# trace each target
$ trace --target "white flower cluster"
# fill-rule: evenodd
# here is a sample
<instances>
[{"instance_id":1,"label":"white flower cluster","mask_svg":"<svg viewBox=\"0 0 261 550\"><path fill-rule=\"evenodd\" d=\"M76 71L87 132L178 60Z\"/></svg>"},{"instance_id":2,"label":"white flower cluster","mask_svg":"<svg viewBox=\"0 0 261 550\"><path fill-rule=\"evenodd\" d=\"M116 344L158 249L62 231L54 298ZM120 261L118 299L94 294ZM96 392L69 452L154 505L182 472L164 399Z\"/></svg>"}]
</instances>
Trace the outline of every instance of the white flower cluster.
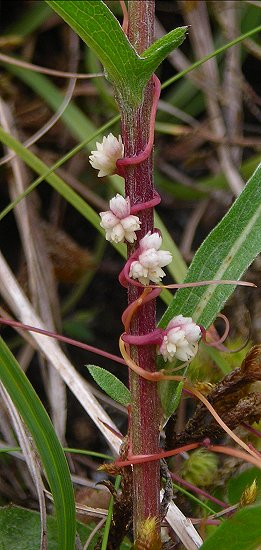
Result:
<instances>
[{"instance_id":1,"label":"white flower cluster","mask_svg":"<svg viewBox=\"0 0 261 550\"><path fill-rule=\"evenodd\" d=\"M166 334L163 338L163 341L159 349L159 352L163 357L165 361L171 361L176 358L182 361L189 361L195 356L197 349L196 343L197 343L201 335L201 328L193 322L192 318L181 315L178 315L170 321L166 329Z\"/></svg>"},{"instance_id":2,"label":"white flower cluster","mask_svg":"<svg viewBox=\"0 0 261 550\"><path fill-rule=\"evenodd\" d=\"M150 230L141 240L139 244L141 252L139 255L138 260L133 261L130 266L129 276L132 278L137 280L144 285L148 285L150 281L158 284L165 275L165 273L162 268L167 265L173 260L170 251L160 250L162 243L162 237L156 232L152 234Z\"/></svg>"},{"instance_id":3,"label":"white flower cluster","mask_svg":"<svg viewBox=\"0 0 261 550\"><path fill-rule=\"evenodd\" d=\"M119 134L118 140L111 132L107 137L103 137L102 143L96 143L97 150L91 151L91 155L89 157L90 163L94 169L99 170L98 177L102 177L116 173L116 161L124 156L124 147L121 136Z\"/></svg>"},{"instance_id":4,"label":"white flower cluster","mask_svg":"<svg viewBox=\"0 0 261 550\"><path fill-rule=\"evenodd\" d=\"M106 240L117 243L119 243L125 240L132 244L137 238L136 234L135 232L140 229L140 223L139 217L130 214L130 201L129 197L125 198L118 194L111 199L109 205L111 210L100 213L101 220L100 225L105 230L106 236Z\"/></svg>"},{"instance_id":5,"label":"white flower cluster","mask_svg":"<svg viewBox=\"0 0 261 550\"><path fill-rule=\"evenodd\" d=\"M133 261L130 266L129 277L136 279L142 284L147 285L152 281L154 284L160 283L165 274L162 268L167 265L172 261L172 254L168 251L160 250L162 243L162 237L157 233L148 232L139 243L140 253L137 260ZM136 231L140 230L141 223L138 216L131 215L130 199L117 194L110 202L110 210L100 213L101 220L100 225L105 230L106 240L118 243L125 241L132 243L137 239ZM89 159L91 164L94 168L99 170L98 177L111 175L117 172L116 161L124 156L124 147L120 134L118 140L111 132L107 137L103 137L102 143L96 142L97 150L91 152Z\"/></svg>"}]
</instances>

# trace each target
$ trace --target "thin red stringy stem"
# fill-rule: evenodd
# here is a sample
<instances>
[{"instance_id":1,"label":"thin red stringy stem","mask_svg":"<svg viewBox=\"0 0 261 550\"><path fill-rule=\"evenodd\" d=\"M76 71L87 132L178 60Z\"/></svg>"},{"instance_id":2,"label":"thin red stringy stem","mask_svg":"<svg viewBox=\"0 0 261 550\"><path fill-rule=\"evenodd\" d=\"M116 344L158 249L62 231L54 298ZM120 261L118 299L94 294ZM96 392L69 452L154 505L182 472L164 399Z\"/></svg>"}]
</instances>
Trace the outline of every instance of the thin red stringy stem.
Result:
<instances>
[{"instance_id":1,"label":"thin red stringy stem","mask_svg":"<svg viewBox=\"0 0 261 550\"><path fill-rule=\"evenodd\" d=\"M33 326L27 325L17 321L0 317L0 324L8 325L14 328L19 328L23 330L40 334L50 337L73 346L78 347L85 350L95 354L103 356L114 361L125 365L125 361L120 357L95 347L59 334L54 332L38 328Z\"/></svg>"}]
</instances>

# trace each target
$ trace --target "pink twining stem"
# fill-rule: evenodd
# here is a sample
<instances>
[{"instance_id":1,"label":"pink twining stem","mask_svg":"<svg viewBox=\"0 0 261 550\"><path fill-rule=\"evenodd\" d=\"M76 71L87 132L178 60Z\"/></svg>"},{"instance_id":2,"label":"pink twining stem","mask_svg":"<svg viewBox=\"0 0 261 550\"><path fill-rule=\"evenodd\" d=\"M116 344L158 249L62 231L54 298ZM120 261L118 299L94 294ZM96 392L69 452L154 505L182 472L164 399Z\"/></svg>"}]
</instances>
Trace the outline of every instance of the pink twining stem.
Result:
<instances>
[{"instance_id":1,"label":"pink twining stem","mask_svg":"<svg viewBox=\"0 0 261 550\"><path fill-rule=\"evenodd\" d=\"M131 215L136 214L136 213L149 208L153 208L159 204L160 204L161 200L161 198L159 194L154 190L154 197L150 200L143 203L138 203L132 206L131 205L130 212Z\"/></svg>"},{"instance_id":2,"label":"pink twining stem","mask_svg":"<svg viewBox=\"0 0 261 550\"><path fill-rule=\"evenodd\" d=\"M147 285L151 288L158 288L165 289L163 288L172 289L178 289L211 285L223 284L228 285L247 286L256 288L256 285L253 283L245 281L227 280L207 280L205 281L189 282L185 283L164 285L160 284L160 285L153 284ZM136 280L132 279L129 275L129 271L131 263L138 258L141 253L141 249L137 249L132 256L128 259L119 275L119 281L122 286L126 287L130 284L141 288L145 288L143 284Z\"/></svg>"},{"instance_id":3,"label":"pink twining stem","mask_svg":"<svg viewBox=\"0 0 261 550\"><path fill-rule=\"evenodd\" d=\"M132 335L124 333L121 336L122 340L127 343L131 345L160 345L166 332L164 329L158 328L151 332L144 335Z\"/></svg>"},{"instance_id":4,"label":"pink twining stem","mask_svg":"<svg viewBox=\"0 0 261 550\"><path fill-rule=\"evenodd\" d=\"M2 324L28 331L33 332L47 336L66 343L68 344L105 357L114 361L125 365L126 363L122 358L100 349L92 346L59 334L32 326L24 324L20 322L11 319L7 319L0 317L0 324Z\"/></svg>"},{"instance_id":5,"label":"pink twining stem","mask_svg":"<svg viewBox=\"0 0 261 550\"><path fill-rule=\"evenodd\" d=\"M186 451L193 450L200 447L207 447L209 451L223 454L234 457L239 458L248 462L259 468L261 467L261 462L258 456L253 456L237 448L219 445L213 445L209 440L209 443L206 440L205 442L193 443L185 445L182 447L168 451L145 455L129 455L128 460L122 461L119 459L115 461L115 465L119 467L132 466L130 465L137 464L158 460L179 454Z\"/></svg>"},{"instance_id":6,"label":"pink twining stem","mask_svg":"<svg viewBox=\"0 0 261 550\"><path fill-rule=\"evenodd\" d=\"M215 340L211 342L207 341L207 332L204 327L201 327L202 334L202 338L205 344L206 343L208 346L213 347L217 347L225 341L229 333L230 328L229 321L226 316L220 313L218 316L219 317L223 319L225 323L225 330L222 336L217 340Z\"/></svg>"},{"instance_id":7,"label":"pink twining stem","mask_svg":"<svg viewBox=\"0 0 261 550\"><path fill-rule=\"evenodd\" d=\"M132 317L136 310L144 304L156 298L160 295L161 291L162 290L158 288L156 289L152 289L148 288L146 296L143 295L133 302L129 304L122 314L122 322L124 326L126 331L128 330Z\"/></svg>"},{"instance_id":8,"label":"pink twining stem","mask_svg":"<svg viewBox=\"0 0 261 550\"><path fill-rule=\"evenodd\" d=\"M120 0L121 10L122 8L123 16L122 29L125 34L127 34L128 30L128 13L124 0Z\"/></svg>"},{"instance_id":9,"label":"pink twining stem","mask_svg":"<svg viewBox=\"0 0 261 550\"><path fill-rule=\"evenodd\" d=\"M154 89L153 100L150 117L149 140L144 150L139 154L135 156L131 157L125 157L116 161L116 166L120 175L124 175L123 174L122 168L131 165L136 165L141 163L147 159L150 155L153 147L154 139L154 133L156 113L161 90L161 86L160 81L154 73L153 77Z\"/></svg>"},{"instance_id":10,"label":"pink twining stem","mask_svg":"<svg viewBox=\"0 0 261 550\"><path fill-rule=\"evenodd\" d=\"M169 451L161 451L157 453L144 455L129 455L127 460L116 460L115 465L119 467L131 466L133 464L140 464L153 461L158 460L169 457L174 456L186 451L193 450L201 446L201 444L197 442L198 443L193 443L185 445L179 448L174 449Z\"/></svg>"}]
</instances>

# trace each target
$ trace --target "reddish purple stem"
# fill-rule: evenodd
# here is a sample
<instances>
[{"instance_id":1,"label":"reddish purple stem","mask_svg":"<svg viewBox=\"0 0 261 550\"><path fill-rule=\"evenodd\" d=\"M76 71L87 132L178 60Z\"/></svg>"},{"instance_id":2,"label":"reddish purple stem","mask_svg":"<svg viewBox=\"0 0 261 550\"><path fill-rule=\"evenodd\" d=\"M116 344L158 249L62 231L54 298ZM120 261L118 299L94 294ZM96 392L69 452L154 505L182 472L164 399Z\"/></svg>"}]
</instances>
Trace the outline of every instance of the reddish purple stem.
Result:
<instances>
[{"instance_id":1,"label":"reddish purple stem","mask_svg":"<svg viewBox=\"0 0 261 550\"><path fill-rule=\"evenodd\" d=\"M260 438L261 438L261 432L258 430L249 425L248 424L243 422L241 425L247 430L257 437Z\"/></svg>"},{"instance_id":2,"label":"reddish purple stem","mask_svg":"<svg viewBox=\"0 0 261 550\"><path fill-rule=\"evenodd\" d=\"M171 476L172 479L176 481L181 485L182 485L187 488L191 491L206 498L223 508L227 508L228 506L226 503L216 498L202 489L199 488L187 481L181 478L181 477L176 474L172 472L170 472Z\"/></svg>"},{"instance_id":3,"label":"reddish purple stem","mask_svg":"<svg viewBox=\"0 0 261 550\"><path fill-rule=\"evenodd\" d=\"M153 147L154 139L155 117L156 119L157 108L161 90L161 85L159 80L155 74L153 76L154 89L153 100L150 117L149 139L145 148L141 153L135 156L129 157L125 157L116 161L116 166L120 175L122 175L123 171L122 168L131 165L137 165L145 161L150 155Z\"/></svg>"},{"instance_id":4,"label":"reddish purple stem","mask_svg":"<svg viewBox=\"0 0 261 550\"><path fill-rule=\"evenodd\" d=\"M132 214L132 215L148 208L153 208L159 204L160 204L161 200L161 199L158 193L155 190L153 199L150 200L143 203L139 203L132 206L131 205L130 214Z\"/></svg>"},{"instance_id":5,"label":"reddish purple stem","mask_svg":"<svg viewBox=\"0 0 261 550\"><path fill-rule=\"evenodd\" d=\"M126 365L125 361L122 358L110 353L89 345L59 334L49 331L28 325L12 320L0 318L0 324L8 325L15 328L20 328L20 329L45 335L60 341L68 344L88 351L105 357L110 359L121 364Z\"/></svg>"},{"instance_id":6,"label":"reddish purple stem","mask_svg":"<svg viewBox=\"0 0 261 550\"><path fill-rule=\"evenodd\" d=\"M122 340L127 343L131 345L152 345L152 344L156 345L161 344L164 336L166 332L165 330L159 328L149 333L142 335L133 335L125 333L121 336Z\"/></svg>"}]
</instances>

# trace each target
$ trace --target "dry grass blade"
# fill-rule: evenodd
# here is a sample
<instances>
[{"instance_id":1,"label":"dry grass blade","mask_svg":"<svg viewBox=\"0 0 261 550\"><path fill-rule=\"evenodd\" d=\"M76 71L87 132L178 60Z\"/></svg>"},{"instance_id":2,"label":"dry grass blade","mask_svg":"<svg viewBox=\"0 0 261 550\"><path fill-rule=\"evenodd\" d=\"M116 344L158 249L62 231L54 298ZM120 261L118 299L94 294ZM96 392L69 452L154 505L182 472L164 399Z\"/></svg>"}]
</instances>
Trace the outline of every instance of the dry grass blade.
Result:
<instances>
[{"instance_id":1,"label":"dry grass blade","mask_svg":"<svg viewBox=\"0 0 261 550\"><path fill-rule=\"evenodd\" d=\"M32 336L38 347L43 354L52 364L88 414L92 419L109 443L115 453L119 453L120 440L107 428L105 424L112 426L116 430L117 428L109 417L104 411L92 394L86 382L78 373L62 351L56 342L42 335L34 333ZM29 324L41 328L46 328L41 320L37 315L8 266L2 254L0 254L0 271L1 293L6 302L12 310L15 316L25 324Z\"/></svg>"},{"instance_id":2,"label":"dry grass blade","mask_svg":"<svg viewBox=\"0 0 261 550\"><path fill-rule=\"evenodd\" d=\"M29 290L34 305L47 325L53 330L59 323L59 308L55 281L52 266L47 253L43 235L40 229L39 218L34 194L18 205L15 210L15 214L20 234L26 260L26 268L28 275L28 282ZM52 417L56 431L62 441L65 442L66 418L66 394L64 384L57 372L47 363L48 374L46 388L52 412ZM11 162L11 166L13 174L13 179L9 185L11 199L15 200L18 195L24 191L27 183L27 171L20 159L16 157ZM4 102L0 99L0 116L2 124L5 130L9 132L13 124L10 111Z\"/></svg>"},{"instance_id":3,"label":"dry grass blade","mask_svg":"<svg viewBox=\"0 0 261 550\"><path fill-rule=\"evenodd\" d=\"M235 46L227 51L225 55L225 60L223 84L223 93L224 103L223 110L228 136L232 139L242 137L242 84L241 63L240 46ZM218 2L213 2L214 9L227 40L231 41L237 37L240 33L239 14L238 3L234 0L230 1L226 1L221 4ZM242 149L235 146L231 148L231 158L235 165L241 164Z\"/></svg>"},{"instance_id":4,"label":"dry grass blade","mask_svg":"<svg viewBox=\"0 0 261 550\"><path fill-rule=\"evenodd\" d=\"M187 550L196 550L202 546L203 541L194 527L190 519L183 515L183 514L173 501L170 504L166 519L180 539Z\"/></svg>"},{"instance_id":5,"label":"dry grass blade","mask_svg":"<svg viewBox=\"0 0 261 550\"><path fill-rule=\"evenodd\" d=\"M192 8L188 9L187 3L180 2L180 4L186 23L191 26L190 33L190 38L197 58L202 57L214 51L214 47L209 18L205 2L194 3ZM200 68L200 72L204 86L204 90L210 122L213 131L219 138L223 138L227 132L220 105L217 98L219 94L219 82L217 64L216 59L214 58L207 62ZM236 169L232 160L230 149L221 144L217 148L220 164L225 174L232 191L235 195L239 195L243 188L243 182L240 175ZM214 95L211 89L214 85L216 92ZM197 28L201 28L200 34ZM205 85L207 82L207 89Z\"/></svg>"},{"instance_id":6,"label":"dry grass blade","mask_svg":"<svg viewBox=\"0 0 261 550\"><path fill-rule=\"evenodd\" d=\"M104 517L96 526L93 530L91 534L87 540L84 546L83 550L87 550L90 545L90 544L94 538L96 534L101 528L104 524L106 520Z\"/></svg>"},{"instance_id":7,"label":"dry grass blade","mask_svg":"<svg viewBox=\"0 0 261 550\"><path fill-rule=\"evenodd\" d=\"M77 79L75 78L70 78L68 86L65 93L64 98L61 104L55 113L51 117L37 132L24 142L24 146L28 148L35 143L41 139L58 121L61 117L68 106L73 96ZM71 34L71 57L70 64L76 67L78 58L78 41L75 35ZM16 154L12 151L0 160L0 166L6 163L16 157Z\"/></svg>"}]
</instances>

